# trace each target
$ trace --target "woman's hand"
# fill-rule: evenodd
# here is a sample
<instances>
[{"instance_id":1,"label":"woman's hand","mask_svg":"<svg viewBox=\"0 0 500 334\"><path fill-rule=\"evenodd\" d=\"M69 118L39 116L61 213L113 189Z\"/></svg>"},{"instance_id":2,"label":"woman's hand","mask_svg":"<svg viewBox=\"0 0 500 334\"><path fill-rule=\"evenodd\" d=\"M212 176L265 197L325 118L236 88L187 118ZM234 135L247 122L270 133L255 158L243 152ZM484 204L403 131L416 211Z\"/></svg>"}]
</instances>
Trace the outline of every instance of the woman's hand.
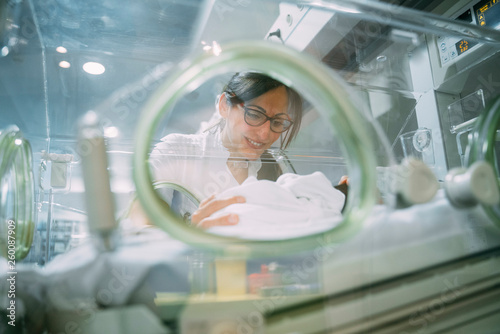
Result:
<instances>
[{"instance_id":1,"label":"woman's hand","mask_svg":"<svg viewBox=\"0 0 500 334\"><path fill-rule=\"evenodd\" d=\"M191 223L196 226L200 228L205 229L215 226L219 226L236 225L239 221L238 215L234 214L228 214L215 218L209 218L212 214L232 204L245 203L245 198L241 196L237 196L231 197L224 199L215 199L215 195L213 195L208 198L202 201L199 206L197 210L191 215Z\"/></svg>"}]
</instances>

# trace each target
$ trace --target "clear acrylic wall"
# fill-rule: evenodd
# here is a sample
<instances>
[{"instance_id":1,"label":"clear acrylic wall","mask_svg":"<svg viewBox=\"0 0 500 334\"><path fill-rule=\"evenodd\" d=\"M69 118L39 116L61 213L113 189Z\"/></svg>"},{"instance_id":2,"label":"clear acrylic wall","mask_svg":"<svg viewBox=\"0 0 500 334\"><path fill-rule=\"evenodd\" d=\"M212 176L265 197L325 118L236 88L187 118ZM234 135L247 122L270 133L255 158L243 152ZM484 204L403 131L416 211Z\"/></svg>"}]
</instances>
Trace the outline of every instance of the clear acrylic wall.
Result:
<instances>
[{"instance_id":1,"label":"clear acrylic wall","mask_svg":"<svg viewBox=\"0 0 500 334\"><path fill-rule=\"evenodd\" d=\"M58 238L65 242L50 246L46 241L48 229L54 227L64 235L86 235L79 227L85 218L79 151L76 142L76 121L87 111L96 110L102 118L108 143L112 187L117 203L117 217L125 210L135 189L131 175L134 138L143 106L163 81L185 60L200 54L215 54L231 41L262 40L285 45L307 54L326 65L340 76L367 118L376 120L380 134L373 137L384 144L376 145L376 157L386 165L389 156L399 163L412 149L432 170L441 183L449 169L463 165L467 142L463 131L451 129L480 115L484 107L499 93L497 63L500 38L490 15L485 28L481 28L476 13L478 4L464 2L461 7L445 12L446 19L380 3L323 1L319 2L238 1L176 1L118 2L112 1L61 2L47 1L10 1L2 7L1 112L0 125L17 124L33 147L38 238L34 261L66 249L69 245L66 237ZM300 135L288 152L299 174L321 169L335 182L344 174L349 173L342 141L315 108L315 101L309 101ZM163 128L154 136L156 141L169 132L194 133L213 113L215 100L228 74L219 78L212 78L181 98ZM403 147L406 135L411 148Z\"/></svg>"}]
</instances>

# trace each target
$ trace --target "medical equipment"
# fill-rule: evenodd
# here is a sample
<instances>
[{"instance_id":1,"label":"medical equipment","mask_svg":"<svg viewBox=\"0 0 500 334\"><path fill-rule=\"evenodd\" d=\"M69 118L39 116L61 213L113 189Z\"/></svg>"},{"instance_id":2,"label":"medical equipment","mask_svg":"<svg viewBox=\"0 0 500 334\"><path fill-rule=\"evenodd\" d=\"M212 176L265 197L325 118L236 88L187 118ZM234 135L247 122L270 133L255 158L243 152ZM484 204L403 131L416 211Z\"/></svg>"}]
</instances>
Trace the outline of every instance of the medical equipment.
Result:
<instances>
[{"instance_id":1,"label":"medical equipment","mask_svg":"<svg viewBox=\"0 0 500 334\"><path fill-rule=\"evenodd\" d=\"M318 103L320 111L335 110L335 115L330 121L339 132L339 137L349 137L353 132L360 135L351 137L352 141L342 141L347 147L346 151L352 158L349 168L351 175L360 177L363 181L351 189L353 200L347 204L353 210L347 212L344 224L338 228L332 238L342 240L353 234L359 227L363 217L374 203L375 183L375 175L376 157L364 149L372 146L369 137L363 136L371 131L350 101L341 99L346 90L332 78L333 74L324 73L324 68L320 66L314 67L315 63L297 53L278 46L260 42L229 45L218 55L204 55L179 69L159 88L158 92L145 107L145 114L138 126L142 133L147 134L137 139L135 163L135 182L140 185L138 191L143 205L153 216L155 221L164 226L171 233L181 239L185 236L204 239L207 244L223 249L228 241L220 238L203 233L181 224L172 224L171 221L176 219L151 187L152 181L149 175L149 165L146 158L149 152L149 146L157 124L164 111L169 111L183 91L201 80L201 74L208 78L220 72L228 72L228 67L233 71L243 68L277 73L278 78L288 79L292 82L300 82L297 86L309 99ZM265 249L258 247L248 248L249 252L269 252L274 243L269 243ZM299 242L304 245L313 241L304 239ZM354 216L353 222L349 222L349 213ZM248 252L243 246L240 251ZM191 233L184 233L187 228ZM297 242L291 239L292 245ZM283 239L282 243L290 242ZM212 238L209 243L206 238Z\"/></svg>"},{"instance_id":2,"label":"medical equipment","mask_svg":"<svg viewBox=\"0 0 500 334\"><path fill-rule=\"evenodd\" d=\"M31 247L33 239L35 219L34 200L34 183L33 179L31 146L16 126L11 126L4 129L0 130L0 147L1 157L0 170L1 180L0 203L1 221L3 222L0 228L1 234L0 245L2 254L15 264L15 260L21 260L26 257Z\"/></svg>"},{"instance_id":3,"label":"medical equipment","mask_svg":"<svg viewBox=\"0 0 500 334\"><path fill-rule=\"evenodd\" d=\"M78 147L80 155L82 159L82 171L85 184L86 203L87 207L89 227L90 232L93 233L97 241L104 250L113 250L116 246L116 234L117 224L114 216L115 210L114 203L111 192L109 177L107 170L108 165L103 133L99 126L99 119L95 113L89 112L82 117L79 126L79 134Z\"/></svg>"},{"instance_id":4,"label":"medical equipment","mask_svg":"<svg viewBox=\"0 0 500 334\"><path fill-rule=\"evenodd\" d=\"M0 9L0 105L0 148L2 240L8 240L9 219L21 227L15 268L1 258L0 331L13 329L5 319L32 333L81 331L88 333L164 333L409 332L487 332L499 328L498 315L500 229L498 185L499 73L500 35L495 14L500 4L483 1L398 1L401 6L369 1L230 1L68 2L7 1ZM303 124L296 141L285 152L274 146L268 152L282 171L305 175L319 170L335 185L342 175L350 175L349 195L343 222L331 230L284 240L246 240L207 233L186 224L199 199L191 190L174 182L153 182L148 156L160 139L171 133L196 133L214 114L213 102L229 75L241 69L260 70L296 89L305 97ZM126 214L131 202L138 198L156 226L135 226ZM16 310L8 309L12 300L3 273L15 276ZM78 135L82 143L99 143L86 156L77 143ZM107 248L93 246L106 239Z\"/></svg>"}]
</instances>

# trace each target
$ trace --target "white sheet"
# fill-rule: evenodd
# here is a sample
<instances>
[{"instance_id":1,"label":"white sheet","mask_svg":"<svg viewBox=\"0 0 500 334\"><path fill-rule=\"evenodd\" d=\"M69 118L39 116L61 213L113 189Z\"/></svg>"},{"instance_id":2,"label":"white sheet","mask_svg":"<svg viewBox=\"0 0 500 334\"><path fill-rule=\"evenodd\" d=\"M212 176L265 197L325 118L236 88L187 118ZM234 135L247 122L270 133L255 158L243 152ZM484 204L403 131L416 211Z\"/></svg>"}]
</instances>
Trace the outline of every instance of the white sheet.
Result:
<instances>
[{"instance_id":1,"label":"white sheet","mask_svg":"<svg viewBox=\"0 0 500 334\"><path fill-rule=\"evenodd\" d=\"M232 226L220 226L209 228L208 232L229 236L234 236L249 239L282 239L316 233L330 229L337 225L342 219L341 211L345 200L344 194L333 187L327 177L322 172L315 172L308 175L284 174L278 178L276 182L265 180L258 180L254 177L250 177L239 186L231 188L217 195L217 199L240 195L246 198L246 203L236 204L231 205L213 214L212 218L231 213L239 215L239 224Z\"/></svg>"}]
</instances>

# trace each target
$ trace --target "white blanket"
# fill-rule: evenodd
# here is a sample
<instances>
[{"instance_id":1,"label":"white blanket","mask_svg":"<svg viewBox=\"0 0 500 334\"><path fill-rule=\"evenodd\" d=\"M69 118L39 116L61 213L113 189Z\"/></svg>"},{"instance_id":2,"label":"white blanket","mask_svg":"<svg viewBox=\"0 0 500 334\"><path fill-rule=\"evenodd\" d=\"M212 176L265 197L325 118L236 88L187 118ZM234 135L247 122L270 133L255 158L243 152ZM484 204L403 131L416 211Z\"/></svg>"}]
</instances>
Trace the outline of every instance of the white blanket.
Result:
<instances>
[{"instance_id":1,"label":"white blanket","mask_svg":"<svg viewBox=\"0 0 500 334\"><path fill-rule=\"evenodd\" d=\"M264 180L258 180L254 177L250 177L239 186L228 189L217 195L217 198L225 198L238 195L246 198L245 203L231 205L213 214L212 218L231 213L239 215L239 224L231 226L220 226L209 228L208 232L228 236L234 236L249 239L281 239L321 232L332 228L338 224L342 219L341 211L344 205L345 197L343 193L334 188L326 176L319 171L308 175L284 174L275 182Z\"/></svg>"}]
</instances>

